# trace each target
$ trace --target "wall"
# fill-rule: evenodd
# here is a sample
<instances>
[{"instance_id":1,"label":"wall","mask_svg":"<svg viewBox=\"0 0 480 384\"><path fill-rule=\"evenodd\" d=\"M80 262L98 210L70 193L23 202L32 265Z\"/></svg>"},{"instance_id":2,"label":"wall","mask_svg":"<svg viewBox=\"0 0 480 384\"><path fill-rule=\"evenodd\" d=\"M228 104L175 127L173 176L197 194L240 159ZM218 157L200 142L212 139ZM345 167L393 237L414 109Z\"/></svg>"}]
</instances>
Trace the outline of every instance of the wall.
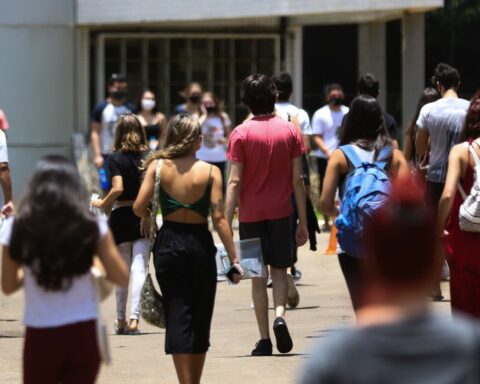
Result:
<instances>
[{"instance_id":1,"label":"wall","mask_svg":"<svg viewBox=\"0 0 480 384\"><path fill-rule=\"evenodd\" d=\"M70 154L70 138L75 126L74 92L75 80L74 0L19 0L1 3L0 10L0 106L6 113L11 127L7 133L11 171L13 179L14 198L17 199L26 180L30 176L36 161L45 154L54 153Z\"/></svg>"}]
</instances>

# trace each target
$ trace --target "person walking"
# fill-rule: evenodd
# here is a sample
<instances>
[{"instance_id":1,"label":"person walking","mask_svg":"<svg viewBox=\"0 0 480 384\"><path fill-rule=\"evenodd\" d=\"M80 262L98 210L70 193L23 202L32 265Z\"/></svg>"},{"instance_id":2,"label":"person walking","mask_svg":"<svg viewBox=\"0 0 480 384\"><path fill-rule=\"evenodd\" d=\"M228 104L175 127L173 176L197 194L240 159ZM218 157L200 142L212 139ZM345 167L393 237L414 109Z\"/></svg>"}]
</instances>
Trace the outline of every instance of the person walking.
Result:
<instances>
[{"instance_id":1,"label":"person walking","mask_svg":"<svg viewBox=\"0 0 480 384\"><path fill-rule=\"evenodd\" d=\"M409 173L408 165L401 151L394 148L384 124L381 109L376 99L369 95L360 95L352 101L347 119L340 140L340 148L334 151L329 160L324 183L324 187L320 200L320 209L327 216L338 217L339 209L335 203L335 198L338 188L340 197L340 206L344 197L346 177L356 168L356 163L374 163L380 161L386 162L386 170L390 178ZM338 253L339 262L348 288L354 311L358 311L362 305L362 296L365 284L363 273L363 254L349 254L340 249ZM339 241L340 248L343 242Z\"/></svg>"},{"instance_id":2,"label":"person walking","mask_svg":"<svg viewBox=\"0 0 480 384\"><path fill-rule=\"evenodd\" d=\"M329 159L338 146L338 135L344 116L348 113L349 108L343 105L344 99L344 94L342 86L334 83L327 86L326 91L327 104L316 111L312 118L312 131L314 141L318 149L313 152L313 156L316 157L319 187L319 196L321 196L323 188L326 169ZM330 230L330 219L328 215L324 215L324 223L323 230Z\"/></svg>"},{"instance_id":3,"label":"person walking","mask_svg":"<svg viewBox=\"0 0 480 384\"><path fill-rule=\"evenodd\" d=\"M24 384L37 383L94 383L99 370L100 358L95 324L98 319L98 298L90 270L94 260L94 254L98 256L106 271L107 278L115 284L126 286L128 282L128 269L119 254L105 220L94 216L89 210L89 196L81 177L74 165L65 157L52 155L44 158L37 163L32 177L27 186L16 215L4 221L0 234L0 242L3 246L1 286L4 294L11 294L23 286L25 290L25 308L23 320L26 326L23 360L23 380Z\"/></svg>"},{"instance_id":4,"label":"person walking","mask_svg":"<svg viewBox=\"0 0 480 384\"><path fill-rule=\"evenodd\" d=\"M453 322L449 315L430 309L426 298L439 272L438 241L435 230L435 216L425 203L424 189L408 179L403 178L394 183L391 199L367 224L365 234L366 304L357 315L357 325L350 329L338 329L321 338L301 371L300 384L314 384L347 383L351 384L376 383L402 384L407 383L433 383L437 384L480 383L480 329L477 322L464 318L456 318Z\"/></svg>"},{"instance_id":5,"label":"person walking","mask_svg":"<svg viewBox=\"0 0 480 384\"><path fill-rule=\"evenodd\" d=\"M102 169L101 173L101 177L104 172L105 181L103 186L104 192L108 191L111 177L108 173L108 159L112 152L116 124L118 119L121 115L134 112L134 108L131 104L127 102L128 88L127 78L120 74L112 74L108 81L108 91L109 95L106 100L98 104L94 109L92 113L91 132L91 141L93 152L95 165L99 170Z\"/></svg>"},{"instance_id":6,"label":"person walking","mask_svg":"<svg viewBox=\"0 0 480 384\"><path fill-rule=\"evenodd\" d=\"M445 185L438 208L438 235L444 238L444 228L447 233L446 238L447 258L450 269L450 284L451 306L454 311L459 311L480 319L480 261L478 257L478 250L480 246L480 232L468 232L460 228L459 221L459 210L464 201L463 193L467 196L471 193L477 193L478 174L480 167L480 92L477 92L472 99L465 120L465 124L460 137L461 142L453 147L449 156Z\"/></svg>"},{"instance_id":7,"label":"person walking","mask_svg":"<svg viewBox=\"0 0 480 384\"><path fill-rule=\"evenodd\" d=\"M208 163L216 166L220 169L222 176L222 181L225 189L225 176L227 160L226 147L231 130L231 122L229 116L224 112L221 101L211 92L203 93L202 102L206 112L206 116L202 123L202 134L203 140L200 148L196 154L197 158Z\"/></svg>"},{"instance_id":8,"label":"person walking","mask_svg":"<svg viewBox=\"0 0 480 384\"><path fill-rule=\"evenodd\" d=\"M185 99L185 103L177 105L174 110L174 115L181 114L188 114L198 119L202 122L205 117L206 113L205 109L202 104L202 96L204 92L203 88L200 84L196 82L192 82L186 86L181 95Z\"/></svg>"},{"instance_id":9,"label":"person walking","mask_svg":"<svg viewBox=\"0 0 480 384\"><path fill-rule=\"evenodd\" d=\"M264 265L269 266L272 279L275 316L273 328L279 353L287 353L292 349L293 343L285 319L285 308L287 300L287 269L293 264L290 240L291 229L290 216L292 212L291 196L294 191L299 219L296 232L297 245L301 246L307 241L308 235L305 202L305 190L303 182L301 157L303 152L302 141L300 134L294 125L275 116L274 112L277 90L270 77L259 73L248 77L243 81L241 90L242 102L252 111L253 118L236 127L232 132L229 140L228 157L231 162L231 170L227 190L226 214L228 222L232 222L237 204L239 204L240 239L261 238ZM252 294L259 331L261 338L252 352L254 356L272 355L272 344L269 330L267 285L268 273L265 267L265 277L252 279Z\"/></svg>"},{"instance_id":10,"label":"person walking","mask_svg":"<svg viewBox=\"0 0 480 384\"><path fill-rule=\"evenodd\" d=\"M145 177L133 207L135 213L140 217L149 217L149 203L152 197L159 200L163 218L163 225L157 233L153 249L156 276L162 292L164 301L166 321L165 352L172 355L178 378L180 383L199 384L206 356L210 343L210 330L217 284L216 250L207 220L210 211L213 225L223 243L232 263L240 274L234 275L234 282L238 283L243 273L236 255L231 228L224 215L224 209L221 174L218 168L196 159L195 155L201 145L201 127L197 119L188 115L177 115L169 122L166 133L164 149L151 155L147 160ZM159 183L159 195L154 195L156 181Z\"/></svg>"},{"instance_id":11,"label":"person walking","mask_svg":"<svg viewBox=\"0 0 480 384\"><path fill-rule=\"evenodd\" d=\"M121 255L126 264L130 266L132 287L129 324L126 320L126 309L128 293L128 287L117 286L115 290L117 318L115 325L116 334L128 334L133 335L141 333L138 327L140 315L140 296L147 272L150 249L148 234L150 226L149 219L145 218L141 219L134 214L132 206L140 188L142 175L140 169L143 160L149 152L144 130L138 118L131 113L120 117L116 126L113 153L110 157L108 165L112 180L112 187L104 198L92 201L92 206L103 210L109 214L109 225Z\"/></svg>"},{"instance_id":12,"label":"person walking","mask_svg":"<svg viewBox=\"0 0 480 384\"><path fill-rule=\"evenodd\" d=\"M138 113L137 115L141 123L144 128L149 145L151 151L158 149L161 144L162 133L165 132L168 121L165 115L158 111L157 107L155 94L148 90L143 92L137 108Z\"/></svg>"}]
</instances>

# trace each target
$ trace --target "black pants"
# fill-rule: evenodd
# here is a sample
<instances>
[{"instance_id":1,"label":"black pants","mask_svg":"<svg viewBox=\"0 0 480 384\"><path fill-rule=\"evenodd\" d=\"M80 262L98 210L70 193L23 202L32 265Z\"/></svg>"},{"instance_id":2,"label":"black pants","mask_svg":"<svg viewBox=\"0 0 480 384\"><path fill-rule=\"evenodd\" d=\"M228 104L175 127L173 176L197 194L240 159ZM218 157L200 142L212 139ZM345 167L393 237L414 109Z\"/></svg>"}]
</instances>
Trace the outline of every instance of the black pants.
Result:
<instances>
[{"instance_id":1,"label":"black pants","mask_svg":"<svg viewBox=\"0 0 480 384\"><path fill-rule=\"evenodd\" d=\"M429 202L432 206L433 209L435 213L438 211L438 207L441 196L443 192L444 187L445 183L439 183L428 181L427 182L427 197Z\"/></svg>"},{"instance_id":2,"label":"black pants","mask_svg":"<svg viewBox=\"0 0 480 384\"><path fill-rule=\"evenodd\" d=\"M356 311L363 305L364 285L364 264L363 260L355 257L350 256L345 253L340 253L338 257L341 269L345 279L350 296L352 304L354 311Z\"/></svg>"},{"instance_id":3,"label":"black pants","mask_svg":"<svg viewBox=\"0 0 480 384\"><path fill-rule=\"evenodd\" d=\"M323 189L323 184L326 172L327 165L328 163L328 159L318 157L317 160L317 168L319 179L319 195L320 197Z\"/></svg>"}]
</instances>

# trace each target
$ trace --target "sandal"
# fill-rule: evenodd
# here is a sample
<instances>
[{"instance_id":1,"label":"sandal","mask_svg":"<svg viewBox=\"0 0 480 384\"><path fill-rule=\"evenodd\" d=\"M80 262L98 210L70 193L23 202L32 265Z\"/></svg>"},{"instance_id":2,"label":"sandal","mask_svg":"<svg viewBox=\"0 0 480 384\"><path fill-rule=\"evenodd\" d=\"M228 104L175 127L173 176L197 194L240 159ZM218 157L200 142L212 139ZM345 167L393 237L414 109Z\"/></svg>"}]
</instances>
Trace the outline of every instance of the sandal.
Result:
<instances>
[{"instance_id":1,"label":"sandal","mask_svg":"<svg viewBox=\"0 0 480 384\"><path fill-rule=\"evenodd\" d=\"M118 325L118 320L115 320L114 326L115 332L118 335L124 335L126 331L126 326L123 328L119 328Z\"/></svg>"}]
</instances>

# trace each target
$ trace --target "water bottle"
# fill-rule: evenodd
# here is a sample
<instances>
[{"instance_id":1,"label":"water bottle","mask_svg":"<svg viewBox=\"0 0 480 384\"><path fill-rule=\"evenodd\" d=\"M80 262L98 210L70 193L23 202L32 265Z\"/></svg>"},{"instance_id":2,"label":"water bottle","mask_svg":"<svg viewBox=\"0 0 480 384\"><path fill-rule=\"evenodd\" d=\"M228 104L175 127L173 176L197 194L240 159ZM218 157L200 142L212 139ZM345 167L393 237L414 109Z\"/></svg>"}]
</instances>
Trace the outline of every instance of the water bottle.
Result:
<instances>
[{"instance_id":1,"label":"water bottle","mask_svg":"<svg viewBox=\"0 0 480 384\"><path fill-rule=\"evenodd\" d=\"M100 183L103 191L107 191L109 189L110 185L106 172L105 168L103 167L102 167L98 170Z\"/></svg>"}]
</instances>

